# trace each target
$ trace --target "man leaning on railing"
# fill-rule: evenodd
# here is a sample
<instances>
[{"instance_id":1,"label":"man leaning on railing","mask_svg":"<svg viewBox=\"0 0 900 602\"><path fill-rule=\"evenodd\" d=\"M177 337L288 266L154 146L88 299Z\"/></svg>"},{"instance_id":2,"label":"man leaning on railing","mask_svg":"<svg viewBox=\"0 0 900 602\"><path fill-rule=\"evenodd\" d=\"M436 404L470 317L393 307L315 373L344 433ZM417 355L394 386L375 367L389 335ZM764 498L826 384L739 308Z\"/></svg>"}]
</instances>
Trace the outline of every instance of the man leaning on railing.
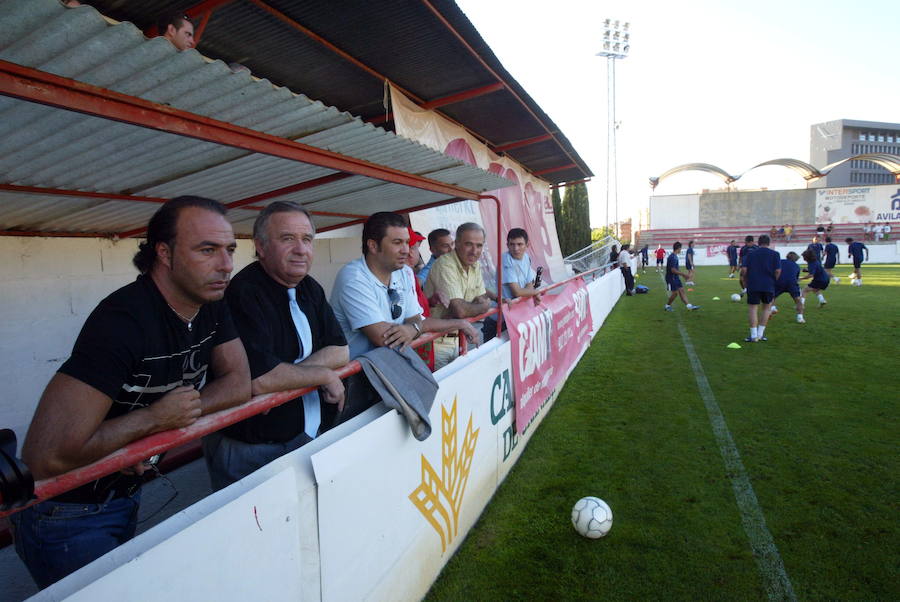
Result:
<instances>
[{"instance_id":1,"label":"man leaning on railing","mask_svg":"<svg viewBox=\"0 0 900 602\"><path fill-rule=\"evenodd\" d=\"M167 202L155 213L133 262L142 275L102 300L85 322L70 357L48 383L32 421L23 448L23 458L38 479L52 477L93 462L149 434L189 426L200 416L242 403L250 398L250 381L246 355L223 298L233 267L232 255L237 244L230 224L225 218L226 208L216 201L187 195ZM135 531L143 472L153 466L154 457L120 472L98 479L12 515L16 548L38 586L43 589L130 539Z\"/></svg>"}]
</instances>

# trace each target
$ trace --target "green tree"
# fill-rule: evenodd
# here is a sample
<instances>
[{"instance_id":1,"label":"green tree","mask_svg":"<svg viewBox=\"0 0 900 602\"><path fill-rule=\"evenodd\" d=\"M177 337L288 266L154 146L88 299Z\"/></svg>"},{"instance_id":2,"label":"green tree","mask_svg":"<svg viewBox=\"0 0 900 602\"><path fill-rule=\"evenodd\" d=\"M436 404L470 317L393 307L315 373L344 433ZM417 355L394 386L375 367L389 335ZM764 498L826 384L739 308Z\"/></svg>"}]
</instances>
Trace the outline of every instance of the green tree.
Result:
<instances>
[{"instance_id":1,"label":"green tree","mask_svg":"<svg viewBox=\"0 0 900 602\"><path fill-rule=\"evenodd\" d=\"M559 192L559 188L553 188L551 196L555 219L558 240L563 256L567 255L565 251L568 231L567 224L563 210L563 203Z\"/></svg>"},{"instance_id":2,"label":"green tree","mask_svg":"<svg viewBox=\"0 0 900 602\"><path fill-rule=\"evenodd\" d=\"M560 244L563 255L567 256L591 244L591 233L589 211L589 203L587 189L585 183L579 183L572 186L567 187L562 202L561 219L557 222L562 224L561 229L558 225L558 233L560 233Z\"/></svg>"}]
</instances>

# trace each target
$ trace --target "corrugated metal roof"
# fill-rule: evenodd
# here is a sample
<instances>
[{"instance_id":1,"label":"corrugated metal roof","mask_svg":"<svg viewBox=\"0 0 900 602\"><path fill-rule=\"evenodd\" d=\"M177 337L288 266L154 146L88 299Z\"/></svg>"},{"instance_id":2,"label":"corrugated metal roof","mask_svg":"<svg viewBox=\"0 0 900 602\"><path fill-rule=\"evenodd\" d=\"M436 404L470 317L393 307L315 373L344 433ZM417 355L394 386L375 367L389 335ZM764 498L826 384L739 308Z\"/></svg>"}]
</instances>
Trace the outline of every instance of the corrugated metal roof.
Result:
<instances>
[{"instance_id":1,"label":"corrugated metal roof","mask_svg":"<svg viewBox=\"0 0 900 602\"><path fill-rule=\"evenodd\" d=\"M89 6L66 10L55 0L3 0L0 4L0 59L313 146L476 191L492 190L511 184L506 180L364 122L358 118L244 72L234 73L221 61L207 59L194 50L179 52L164 38L147 39L131 23L111 23ZM5 184L169 198L181 194L200 194L228 202L332 174L332 170L7 97L0 97L0 172ZM0 191L0 230L122 232L143 226L156 207L153 203L90 199ZM442 195L356 176L324 186L308 189L291 196L317 210L327 205L330 211L367 214L386 209L398 210L448 198ZM233 217L236 221L255 215L254 211L239 211ZM342 221L316 218L319 227Z\"/></svg>"},{"instance_id":2,"label":"corrugated metal roof","mask_svg":"<svg viewBox=\"0 0 900 602\"><path fill-rule=\"evenodd\" d=\"M553 121L504 68L485 41L453 0L380 0L376 2L341 2L325 0L267 0L263 3L294 21L426 102L502 81L507 89L438 108L440 112L452 118L495 147L551 132L555 141L538 149L515 148L506 153L534 172L574 163L575 166L542 177L555 183L591 177L591 171ZM278 84L303 91L320 100L368 119L382 115L382 80L258 6L259 1L235 0L213 11L198 48L209 56L240 62ZM92 4L118 18L135 22L140 28L152 25L160 14L172 10L189 11L196 8L199 23L201 0L166 0L151 3L122 0L91 0Z\"/></svg>"}]
</instances>

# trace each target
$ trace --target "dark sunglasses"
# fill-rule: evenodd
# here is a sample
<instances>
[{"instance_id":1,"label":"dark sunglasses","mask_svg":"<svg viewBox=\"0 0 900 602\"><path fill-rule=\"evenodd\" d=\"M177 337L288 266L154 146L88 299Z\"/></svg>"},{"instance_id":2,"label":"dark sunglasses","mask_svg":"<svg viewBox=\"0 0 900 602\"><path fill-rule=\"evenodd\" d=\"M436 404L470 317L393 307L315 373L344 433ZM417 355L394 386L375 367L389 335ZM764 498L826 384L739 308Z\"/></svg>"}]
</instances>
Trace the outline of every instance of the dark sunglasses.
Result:
<instances>
[{"instance_id":1,"label":"dark sunglasses","mask_svg":"<svg viewBox=\"0 0 900 602\"><path fill-rule=\"evenodd\" d=\"M399 303L400 299L400 295L396 290L392 288L388 288L387 290L390 302L392 303L391 308L391 318L396 319L400 317L402 313L402 308Z\"/></svg>"}]
</instances>

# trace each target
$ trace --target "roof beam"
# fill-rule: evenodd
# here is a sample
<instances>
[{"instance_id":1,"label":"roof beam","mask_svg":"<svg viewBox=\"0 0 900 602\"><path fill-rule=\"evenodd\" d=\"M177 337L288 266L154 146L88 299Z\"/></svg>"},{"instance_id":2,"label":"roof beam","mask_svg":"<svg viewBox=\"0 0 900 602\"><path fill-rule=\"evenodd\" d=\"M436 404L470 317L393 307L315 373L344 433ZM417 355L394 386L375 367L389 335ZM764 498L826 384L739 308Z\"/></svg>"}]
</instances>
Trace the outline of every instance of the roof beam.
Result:
<instances>
[{"instance_id":1,"label":"roof beam","mask_svg":"<svg viewBox=\"0 0 900 602\"><path fill-rule=\"evenodd\" d=\"M0 94L46 105L213 143L309 164L447 195L454 198L477 198L477 192L457 186L329 151L294 141L184 111L12 63L0 60Z\"/></svg>"},{"instance_id":2,"label":"roof beam","mask_svg":"<svg viewBox=\"0 0 900 602\"><path fill-rule=\"evenodd\" d=\"M563 165L533 172L534 175L541 175L551 173L573 168L578 168L577 164L573 163Z\"/></svg>"},{"instance_id":3,"label":"roof beam","mask_svg":"<svg viewBox=\"0 0 900 602\"><path fill-rule=\"evenodd\" d=\"M104 200L120 200L136 202L165 203L169 199L157 197L151 197L122 194L113 194L75 190L12 185L8 184L0 184L0 190L14 192L39 194L51 196L64 196L71 197L92 198Z\"/></svg>"},{"instance_id":4,"label":"roof beam","mask_svg":"<svg viewBox=\"0 0 900 602\"><path fill-rule=\"evenodd\" d=\"M189 8L182 11L184 15L192 19L202 15L203 17L199 31L195 31L195 39L198 43L207 22L212 13L219 8L235 2L235 0L205 0ZM143 31L145 36L149 38L156 37L163 34L159 33L155 23L147 27Z\"/></svg>"},{"instance_id":5,"label":"roof beam","mask_svg":"<svg viewBox=\"0 0 900 602\"><path fill-rule=\"evenodd\" d=\"M506 85L500 81L492 84L464 91L426 102L421 105L423 109L432 110L444 106L461 102L475 98L498 91L506 89Z\"/></svg>"},{"instance_id":6,"label":"roof beam","mask_svg":"<svg viewBox=\"0 0 900 602\"><path fill-rule=\"evenodd\" d=\"M495 147L495 151L502 152L534 144L553 139L552 135L548 133L543 135L518 141Z\"/></svg>"}]
</instances>

